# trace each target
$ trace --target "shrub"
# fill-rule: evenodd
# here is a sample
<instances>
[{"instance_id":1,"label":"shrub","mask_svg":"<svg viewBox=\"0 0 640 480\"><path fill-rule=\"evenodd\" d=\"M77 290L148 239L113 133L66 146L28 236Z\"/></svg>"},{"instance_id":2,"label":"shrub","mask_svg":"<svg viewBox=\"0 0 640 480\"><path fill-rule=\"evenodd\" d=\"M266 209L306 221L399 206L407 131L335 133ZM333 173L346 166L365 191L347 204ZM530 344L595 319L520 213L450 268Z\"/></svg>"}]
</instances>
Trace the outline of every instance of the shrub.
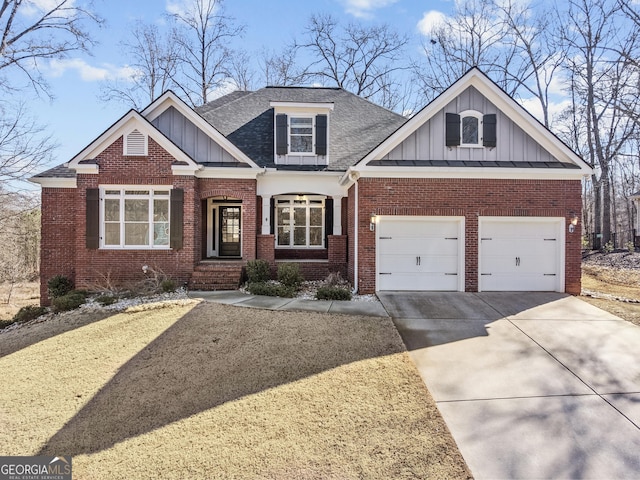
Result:
<instances>
[{"instance_id":1,"label":"shrub","mask_svg":"<svg viewBox=\"0 0 640 480\"><path fill-rule=\"evenodd\" d=\"M51 299L54 299L66 295L73 290L74 286L72 281L68 277L61 275L56 275L48 280L47 284L48 288L48 294Z\"/></svg>"},{"instance_id":2,"label":"shrub","mask_svg":"<svg viewBox=\"0 0 640 480\"><path fill-rule=\"evenodd\" d=\"M348 284L346 280L342 278L341 272L330 272L323 282L323 286L332 287L336 287L341 286L346 288Z\"/></svg>"},{"instance_id":3,"label":"shrub","mask_svg":"<svg viewBox=\"0 0 640 480\"><path fill-rule=\"evenodd\" d=\"M117 297L110 295L101 295L96 298L95 301L101 305L104 306L110 305L116 302L118 299Z\"/></svg>"},{"instance_id":4,"label":"shrub","mask_svg":"<svg viewBox=\"0 0 640 480\"><path fill-rule=\"evenodd\" d=\"M22 323L30 321L48 312L47 308L39 306L33 305L29 305L21 308L15 315L11 323Z\"/></svg>"},{"instance_id":5,"label":"shrub","mask_svg":"<svg viewBox=\"0 0 640 480\"><path fill-rule=\"evenodd\" d=\"M261 259L247 261L246 270L248 281L248 283L261 282L267 282L270 278L270 266L268 262Z\"/></svg>"},{"instance_id":6,"label":"shrub","mask_svg":"<svg viewBox=\"0 0 640 480\"><path fill-rule=\"evenodd\" d=\"M635 252L635 245L633 241L628 241L625 245L626 249L630 252L632 253Z\"/></svg>"},{"instance_id":7,"label":"shrub","mask_svg":"<svg viewBox=\"0 0 640 480\"><path fill-rule=\"evenodd\" d=\"M295 263L283 263L279 264L277 273L278 281L285 286L290 287L297 289L304 279L300 273L299 265Z\"/></svg>"},{"instance_id":8,"label":"shrub","mask_svg":"<svg viewBox=\"0 0 640 480\"><path fill-rule=\"evenodd\" d=\"M160 288L163 293L168 293L173 292L176 290L177 286L175 281L171 279L165 279L160 282Z\"/></svg>"},{"instance_id":9,"label":"shrub","mask_svg":"<svg viewBox=\"0 0 640 480\"><path fill-rule=\"evenodd\" d=\"M16 322L12 319L7 319L9 320L0 320L0 330L1 330L15 323Z\"/></svg>"},{"instance_id":10,"label":"shrub","mask_svg":"<svg viewBox=\"0 0 640 480\"><path fill-rule=\"evenodd\" d=\"M279 284L262 282L256 282L248 284L247 289L251 294L256 295L274 296L290 298L294 297L296 292L295 288Z\"/></svg>"},{"instance_id":11,"label":"shrub","mask_svg":"<svg viewBox=\"0 0 640 480\"><path fill-rule=\"evenodd\" d=\"M602 249L606 253L612 253L614 250L614 246L613 241L610 240L610 241L605 244Z\"/></svg>"},{"instance_id":12,"label":"shrub","mask_svg":"<svg viewBox=\"0 0 640 480\"><path fill-rule=\"evenodd\" d=\"M54 312L60 312L65 311L72 310L77 308L85 302L85 296L81 293L73 292L66 295L58 297L52 299L52 306Z\"/></svg>"},{"instance_id":13,"label":"shrub","mask_svg":"<svg viewBox=\"0 0 640 480\"><path fill-rule=\"evenodd\" d=\"M321 300L351 300L352 296L350 291L345 288L334 286L323 286L317 289L316 295L316 299Z\"/></svg>"}]
</instances>

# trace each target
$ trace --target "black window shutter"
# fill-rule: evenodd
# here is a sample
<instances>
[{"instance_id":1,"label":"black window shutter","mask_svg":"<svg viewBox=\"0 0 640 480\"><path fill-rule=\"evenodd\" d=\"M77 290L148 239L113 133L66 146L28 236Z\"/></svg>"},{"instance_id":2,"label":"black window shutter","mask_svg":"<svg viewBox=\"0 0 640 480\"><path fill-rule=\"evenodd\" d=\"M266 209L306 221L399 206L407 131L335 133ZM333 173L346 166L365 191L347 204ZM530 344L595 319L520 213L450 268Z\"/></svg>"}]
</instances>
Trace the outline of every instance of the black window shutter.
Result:
<instances>
[{"instance_id":1,"label":"black window shutter","mask_svg":"<svg viewBox=\"0 0 640 480\"><path fill-rule=\"evenodd\" d=\"M333 235L333 212L334 200L331 198L327 198L325 201L325 230L326 236Z\"/></svg>"},{"instance_id":2,"label":"black window shutter","mask_svg":"<svg viewBox=\"0 0 640 480\"><path fill-rule=\"evenodd\" d=\"M270 234L274 235L275 231L275 202L274 198L270 198Z\"/></svg>"},{"instance_id":3,"label":"black window shutter","mask_svg":"<svg viewBox=\"0 0 640 480\"><path fill-rule=\"evenodd\" d=\"M496 114L488 114L483 116L483 147L496 147L497 143L497 127Z\"/></svg>"},{"instance_id":4,"label":"black window shutter","mask_svg":"<svg viewBox=\"0 0 640 480\"><path fill-rule=\"evenodd\" d=\"M99 189L95 188L86 189L86 248L91 249L99 249L99 210L100 206Z\"/></svg>"},{"instance_id":5,"label":"black window shutter","mask_svg":"<svg viewBox=\"0 0 640 480\"><path fill-rule=\"evenodd\" d=\"M446 146L460 146L460 115L452 113L446 113Z\"/></svg>"},{"instance_id":6,"label":"black window shutter","mask_svg":"<svg viewBox=\"0 0 640 480\"><path fill-rule=\"evenodd\" d=\"M184 207L184 189L172 189L170 197L170 206L171 210L170 215L170 248L177 250L182 249L183 245L183 219L184 215L183 211Z\"/></svg>"},{"instance_id":7,"label":"black window shutter","mask_svg":"<svg viewBox=\"0 0 640 480\"><path fill-rule=\"evenodd\" d=\"M316 115L316 155L327 155L327 115Z\"/></svg>"},{"instance_id":8,"label":"black window shutter","mask_svg":"<svg viewBox=\"0 0 640 480\"><path fill-rule=\"evenodd\" d=\"M276 117L276 155L286 155L288 152L288 127L287 123L288 123L286 114L277 114Z\"/></svg>"}]
</instances>

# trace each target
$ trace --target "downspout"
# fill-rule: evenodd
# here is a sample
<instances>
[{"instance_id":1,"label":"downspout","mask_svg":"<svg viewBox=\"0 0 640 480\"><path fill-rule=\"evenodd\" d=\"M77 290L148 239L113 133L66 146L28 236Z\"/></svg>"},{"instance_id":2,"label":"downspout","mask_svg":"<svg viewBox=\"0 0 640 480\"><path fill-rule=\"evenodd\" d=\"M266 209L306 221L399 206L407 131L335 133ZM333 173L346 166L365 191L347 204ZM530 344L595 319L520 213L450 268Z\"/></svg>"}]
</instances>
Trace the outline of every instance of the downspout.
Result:
<instances>
[{"instance_id":1,"label":"downspout","mask_svg":"<svg viewBox=\"0 0 640 480\"><path fill-rule=\"evenodd\" d=\"M355 196L354 203L354 286L352 292L355 295L358 291L358 272L359 266L358 257L359 259L358 250L359 252L358 243L358 234L359 208L358 181L360 174L353 171L349 173L349 180L354 182L354 192Z\"/></svg>"}]
</instances>

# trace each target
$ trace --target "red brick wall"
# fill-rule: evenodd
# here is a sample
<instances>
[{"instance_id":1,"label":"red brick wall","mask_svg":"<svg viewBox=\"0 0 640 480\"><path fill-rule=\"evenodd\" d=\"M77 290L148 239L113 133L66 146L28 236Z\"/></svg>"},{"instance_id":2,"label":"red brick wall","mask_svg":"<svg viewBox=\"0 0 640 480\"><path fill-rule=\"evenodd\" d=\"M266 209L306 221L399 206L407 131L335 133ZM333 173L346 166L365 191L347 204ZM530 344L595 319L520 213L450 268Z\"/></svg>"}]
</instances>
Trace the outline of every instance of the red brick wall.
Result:
<instances>
[{"instance_id":1,"label":"red brick wall","mask_svg":"<svg viewBox=\"0 0 640 480\"><path fill-rule=\"evenodd\" d=\"M581 219L581 182L577 180L506 180L484 179L367 179L359 179L359 216L358 223L359 245L359 293L372 293L375 289L375 233L369 230L369 217L372 212L383 215L465 216L465 291L478 291L478 216L523 216L566 217L568 223L573 211ZM566 233L566 249L565 292L573 294L580 294L581 229L579 225L573 234ZM349 274L353 276L353 264L352 259L353 239L349 237ZM353 212L354 204L353 186L349 192L349 212ZM353 232L353 215L349 215L349 232Z\"/></svg>"},{"instance_id":2,"label":"red brick wall","mask_svg":"<svg viewBox=\"0 0 640 480\"><path fill-rule=\"evenodd\" d=\"M268 235L263 235L261 234L257 236L257 256L256 258L265 260L266 261L273 265L275 264L275 235L270 234Z\"/></svg>"},{"instance_id":3,"label":"red brick wall","mask_svg":"<svg viewBox=\"0 0 640 480\"><path fill-rule=\"evenodd\" d=\"M251 260L256 258L256 232L257 212L256 179L227 179L207 178L205 179L198 179L199 199L203 199L218 196L224 196L242 200L241 220L242 250L242 257L246 260Z\"/></svg>"},{"instance_id":4,"label":"red brick wall","mask_svg":"<svg viewBox=\"0 0 640 480\"><path fill-rule=\"evenodd\" d=\"M347 235L330 235L328 238L328 250L329 272L339 272L345 279L347 274Z\"/></svg>"},{"instance_id":5,"label":"red brick wall","mask_svg":"<svg viewBox=\"0 0 640 480\"><path fill-rule=\"evenodd\" d=\"M41 304L46 306L50 303L47 294L47 281L55 275L63 275L75 280L75 217L78 200L76 189L42 188L41 197L42 211L41 220L41 230L40 275L41 279L40 292Z\"/></svg>"},{"instance_id":6,"label":"red brick wall","mask_svg":"<svg viewBox=\"0 0 640 480\"><path fill-rule=\"evenodd\" d=\"M46 283L53 276L59 274L71 277L79 288L93 288L105 283L108 276L113 283L128 283L144 280L143 265L162 271L180 283L188 281L196 264L202 259L202 238L203 220L201 200L211 196L223 195L242 199L243 227L243 259L254 259L256 252L256 181L251 179L199 179L189 176L174 176L171 170L172 156L149 138L148 156L138 157L123 157L121 137L97 157L99 175L78 175L76 189L42 188L41 303L47 304ZM179 250L90 250L86 248L86 188L96 188L100 185L170 185L184 190L183 248Z\"/></svg>"}]
</instances>

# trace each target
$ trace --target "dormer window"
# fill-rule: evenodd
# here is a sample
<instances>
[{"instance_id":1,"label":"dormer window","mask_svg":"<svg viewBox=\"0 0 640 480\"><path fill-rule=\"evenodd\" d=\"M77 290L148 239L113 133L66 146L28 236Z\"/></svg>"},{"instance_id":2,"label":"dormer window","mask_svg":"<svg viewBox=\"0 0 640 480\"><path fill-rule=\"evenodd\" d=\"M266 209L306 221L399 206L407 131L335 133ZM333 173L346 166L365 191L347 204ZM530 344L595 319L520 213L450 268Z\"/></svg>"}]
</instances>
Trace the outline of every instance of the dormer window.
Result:
<instances>
[{"instance_id":1,"label":"dormer window","mask_svg":"<svg viewBox=\"0 0 640 480\"><path fill-rule=\"evenodd\" d=\"M275 151L274 160L275 164L298 165L327 165L329 161L328 155L329 123L329 116L333 108L333 103L293 102L285 102L273 101L269 103L274 110L275 122Z\"/></svg>"},{"instance_id":2,"label":"dormer window","mask_svg":"<svg viewBox=\"0 0 640 480\"><path fill-rule=\"evenodd\" d=\"M484 115L480 112L469 110L464 111L459 114L450 113L446 113L446 145L450 147L458 146L461 147L485 147L492 148L496 147L496 114L490 114Z\"/></svg>"},{"instance_id":3,"label":"dormer window","mask_svg":"<svg viewBox=\"0 0 640 480\"><path fill-rule=\"evenodd\" d=\"M124 136L123 155L128 156L146 156L148 153L148 136L135 129L128 134Z\"/></svg>"}]
</instances>

